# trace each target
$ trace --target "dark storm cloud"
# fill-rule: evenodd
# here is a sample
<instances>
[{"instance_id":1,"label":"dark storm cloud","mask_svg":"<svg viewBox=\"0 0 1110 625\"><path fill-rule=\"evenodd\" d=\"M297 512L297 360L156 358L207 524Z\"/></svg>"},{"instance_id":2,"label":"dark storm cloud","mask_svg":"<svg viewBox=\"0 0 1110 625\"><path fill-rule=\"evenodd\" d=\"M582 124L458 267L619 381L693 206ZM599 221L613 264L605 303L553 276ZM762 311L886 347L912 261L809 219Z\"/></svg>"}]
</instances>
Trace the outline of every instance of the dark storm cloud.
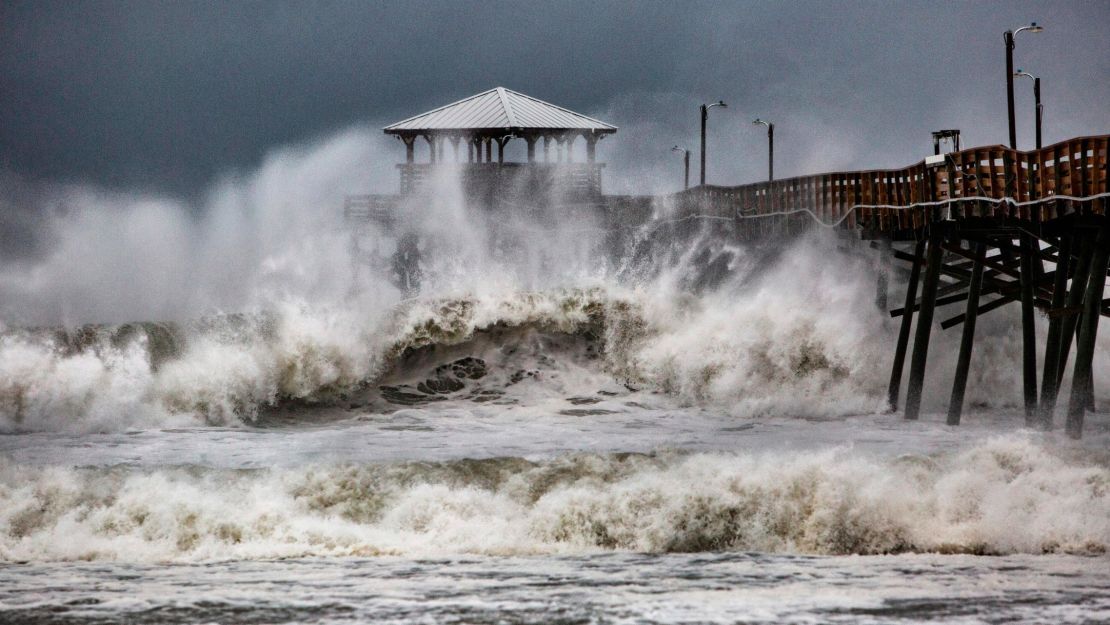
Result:
<instances>
[{"instance_id":1,"label":"dark storm cloud","mask_svg":"<svg viewBox=\"0 0 1110 625\"><path fill-rule=\"evenodd\" d=\"M1019 64L1045 77L1047 141L1110 130L1110 3L874 3L446 2L50 2L4 3L0 16L0 167L31 180L84 181L112 187L161 189L189 195L199 192L219 173L252 167L269 149L360 123L386 123L497 85L507 86L621 125L622 132L602 146L629 186L673 157L665 149L676 142L696 147L696 104L724 97L731 109L714 116L714 149L722 183L759 178L761 136L749 123L756 116L775 118L783 177L822 167L902 166L920 157L934 128L963 127L967 144L1000 143L1005 137L1001 31L1036 19L1049 25L1046 33L1019 40ZM1022 131L1027 139L1029 119L1022 107ZM1019 91L1020 108L1029 95Z\"/></svg>"}]
</instances>

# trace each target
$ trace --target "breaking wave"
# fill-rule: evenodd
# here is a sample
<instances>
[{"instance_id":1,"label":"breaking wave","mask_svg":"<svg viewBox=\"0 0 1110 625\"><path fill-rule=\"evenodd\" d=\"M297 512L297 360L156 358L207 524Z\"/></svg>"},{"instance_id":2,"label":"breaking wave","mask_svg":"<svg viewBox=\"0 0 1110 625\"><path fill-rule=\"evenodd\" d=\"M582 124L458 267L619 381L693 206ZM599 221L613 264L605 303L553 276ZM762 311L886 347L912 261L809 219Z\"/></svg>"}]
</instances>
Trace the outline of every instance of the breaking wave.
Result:
<instances>
[{"instance_id":1,"label":"breaking wave","mask_svg":"<svg viewBox=\"0 0 1110 625\"><path fill-rule=\"evenodd\" d=\"M575 454L538 462L514 458L388 465L322 466L282 470L153 469L32 467L0 464L0 561L98 560L175 561L395 554L414 556L458 554L568 554L615 550L666 552L730 550L815 554L867 554L925 552L993 554L1062 552L1103 554L1110 543L1110 468L1105 464L1056 452L1013 434L945 455L872 459L843 448L810 454L715 455L711 454Z\"/></svg>"},{"instance_id":2,"label":"breaking wave","mask_svg":"<svg viewBox=\"0 0 1110 625\"><path fill-rule=\"evenodd\" d=\"M527 327L574 335L596 318L598 302L586 293L527 295L505 301L465 300L413 302L388 319L365 320L347 309L288 306L272 313L215 318L191 325L154 324L84 327L70 333L63 330L10 331L0 336L0 430L103 430L172 425L231 424L257 419L261 411L289 401L323 404L345 398L387 373L402 358L429 347L454 345L472 340L476 333L499 327Z\"/></svg>"},{"instance_id":3,"label":"breaking wave","mask_svg":"<svg viewBox=\"0 0 1110 625\"><path fill-rule=\"evenodd\" d=\"M528 401L528 392L568 398L609 387L649 391L683 404L704 404L737 416L834 416L881 411L895 324L870 304L874 288L865 274L799 259L783 262L759 284L694 293L666 287L664 278L647 287L593 287L409 300L386 314L363 313L356 307L287 304L262 313L213 317L189 324L132 324L82 327L72 331L10 329L0 335L0 431L95 431L252 423L278 409L312 419L306 408L335 406L380 411L415 402L471 399ZM969 402L982 407L1010 407L1019 399L1020 345L1013 321L1000 316L994 330L985 323L969 388ZM938 334L926 404L944 402L955 335ZM1099 366L1109 350L1096 353L1097 388L1105 388L1107 369ZM805 280L783 282L802 272Z\"/></svg>"},{"instance_id":4,"label":"breaking wave","mask_svg":"<svg viewBox=\"0 0 1110 625\"><path fill-rule=\"evenodd\" d=\"M311 420L310 408L341 407L379 411L427 401L499 401L525 403L537 397L570 399L603 388L634 389L740 416L826 417L883 410L884 394L897 323L875 306L875 260L826 232L814 232L787 244L739 245L709 225L682 224L685 231L650 225L620 241L578 241L584 249L573 251L574 232L548 233L497 222L502 241L451 242L460 229L458 209L441 208L425 217L439 226L429 231L424 296L401 301L383 277L353 282L347 297L271 294L241 313L195 317L192 321L31 329L0 326L0 432L47 431L98 431L254 423L276 411ZM971 405L1010 408L1019 400L1021 350L1016 311L1000 311L980 323L968 394ZM925 409L943 403L954 362L956 332L939 332L932 344ZM1103 332L1095 364L1098 390L1110 385L1110 336ZM331 271L339 261L329 256L328 271L318 267L299 277ZM336 247L336 233L329 230L329 249Z\"/></svg>"},{"instance_id":5,"label":"breaking wave","mask_svg":"<svg viewBox=\"0 0 1110 625\"><path fill-rule=\"evenodd\" d=\"M718 401L738 414L814 414L864 412L875 409L882 375L867 354L867 331L854 335L843 330L847 315L831 315L792 306L767 315L765 295L729 304L724 294L660 296L647 290L595 288L409 301L388 315L365 319L349 309L289 305L264 314L226 316L189 324L131 324L62 330L10 331L0 336L0 431L96 430L250 422L283 405L362 405L388 409L389 400L423 384L426 399L458 398L459 380L443 380L454 360L480 363L483 390L501 394L520 376L534 376L541 386L564 380L555 390L570 396L608 383L663 392L685 402ZM581 380L581 390L567 376L572 369Z\"/></svg>"},{"instance_id":6,"label":"breaking wave","mask_svg":"<svg viewBox=\"0 0 1110 625\"><path fill-rule=\"evenodd\" d=\"M332 406L378 410L425 401L517 401L631 388L741 416L832 416L881 410L896 322L875 306L875 255L824 230L787 240L740 243L727 223L674 219L667 206L628 206L640 228L612 227L624 213L544 216L521 206L492 206L473 211L457 179L436 180L436 194L401 207L391 228L344 223L336 206L376 159L370 131L361 128L312 145L276 152L252 175L224 179L196 206L177 200L66 186L50 192L37 207L51 214L41 256L2 268L0 283L0 431L98 431L254 423L278 410L311 420ZM1007 408L1019 400L1021 350L1017 311L1001 310L980 321L967 397L971 405ZM938 332L931 348L924 407L943 405L953 369L956 332ZM421 297L402 301L392 262L411 239L412 276L420 276ZM1110 387L1110 334L1102 333L1095 358L1096 390ZM176 321L38 329L33 325L138 318Z\"/></svg>"}]
</instances>

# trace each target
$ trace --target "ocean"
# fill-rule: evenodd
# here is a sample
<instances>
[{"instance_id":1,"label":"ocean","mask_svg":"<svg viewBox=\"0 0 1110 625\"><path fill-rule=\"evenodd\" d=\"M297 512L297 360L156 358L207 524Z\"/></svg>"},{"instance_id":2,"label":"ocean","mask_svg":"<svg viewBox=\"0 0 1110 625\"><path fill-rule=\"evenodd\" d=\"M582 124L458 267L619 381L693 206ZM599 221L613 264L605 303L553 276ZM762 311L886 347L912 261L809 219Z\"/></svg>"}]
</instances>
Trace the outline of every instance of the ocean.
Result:
<instances>
[{"instance_id":1,"label":"ocean","mask_svg":"<svg viewBox=\"0 0 1110 625\"><path fill-rule=\"evenodd\" d=\"M394 235L380 230L364 235L371 259L349 256L348 233L335 220L284 228L283 214L168 226L174 245L151 245L148 231L119 228L119 219L164 225L165 207L133 206L118 217L91 209L60 231L58 251L29 268L8 268L0 283L5 299L0 333L0 623L1093 623L1110 621L1110 414L1092 412L1082 441L1025 428L1021 402L1019 318L1006 308L981 319L963 426L943 425L958 335L942 331L931 349L923 419L909 422L886 410L886 386L897 321L875 306L876 262L873 252L824 231L766 245L738 245L712 228L627 233L618 241L586 224L474 223L448 201L408 226L420 235L420 290L397 288ZM1110 343L1103 332L1095 358L1097 406L1110 402ZM904 281L894 273L889 301L900 301ZM96 228L123 234L96 238Z\"/></svg>"}]
</instances>

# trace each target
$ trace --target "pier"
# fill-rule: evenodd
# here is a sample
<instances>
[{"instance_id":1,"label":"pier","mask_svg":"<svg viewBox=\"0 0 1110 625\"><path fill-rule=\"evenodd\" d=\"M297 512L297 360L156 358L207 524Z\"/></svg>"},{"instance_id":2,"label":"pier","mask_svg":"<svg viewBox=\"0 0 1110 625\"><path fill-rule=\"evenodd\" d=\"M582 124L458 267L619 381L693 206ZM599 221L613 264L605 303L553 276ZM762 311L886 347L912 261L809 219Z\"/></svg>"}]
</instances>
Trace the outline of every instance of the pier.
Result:
<instances>
[{"instance_id":1,"label":"pier","mask_svg":"<svg viewBox=\"0 0 1110 625\"><path fill-rule=\"evenodd\" d=\"M735 186L701 185L663 196L621 196L602 193L602 164L595 159L597 141L618 131L615 126L504 88L496 88L385 127L405 145L406 161L399 165L400 194L349 196L345 210L357 255L359 224L375 223L395 229L404 204L434 191L433 173L440 170L456 177L465 203L473 208L568 216L585 210L609 231L641 228L665 214L668 226L709 221L720 234L735 241L755 243L792 237L817 225L842 231L848 238L880 251L877 303L887 309L886 288L891 261L908 263L909 277L905 302L888 312L901 320L890 372L888 404L909 419L919 418L931 337L937 324L942 331L960 327L961 341L947 415L948 424L960 424L977 319L1009 304L1021 306L1023 398L1027 426L1051 429L1068 362L1073 362L1070 396L1066 398L1066 433L1081 437L1085 412L1094 406L1092 364L1100 318L1110 315L1110 298L1104 298L1110 255L1110 197L1107 178L1109 135L1080 137L1028 152L997 145L959 150L959 130L934 132L934 155L904 168L824 173ZM527 162L506 162L506 144L516 138L527 142ZM1045 344L1038 346L1035 327L1038 310L1049 324ZM586 162L574 163L574 142L581 137L586 145ZM406 290L419 289L416 274L399 277ZM426 144L428 162L415 162L418 142ZM951 140L955 151L941 154L940 140ZM901 395L907 359L909 367L904 404ZM417 253L410 239L406 254Z\"/></svg>"},{"instance_id":2,"label":"pier","mask_svg":"<svg viewBox=\"0 0 1110 625\"><path fill-rule=\"evenodd\" d=\"M700 186L657 200L671 205L678 217L729 219L738 240L756 240L774 233L799 231L799 224L814 223L844 230L910 266L906 303L889 313L902 319L893 357L888 396L891 410L898 409L906 358L911 357L904 411L906 419L916 419L920 412L927 359L936 313L960 303L963 309L940 321L940 330L961 327L961 344L948 412L948 424L959 425L977 318L1011 303L1021 305L1025 420L1030 427L1051 428L1066 365L1074 357L1071 393L1067 400L1066 433L1075 438L1081 437L1085 412L1093 406L1092 363L1100 317L1110 316L1110 299L1104 299L1110 251L1110 192L1107 181L1108 135L1077 138L1033 151L1019 151L1000 146L978 147L935 156L903 169L828 173L732 187ZM1049 321L1046 341L1037 350L1035 326L1038 309ZM1038 371L1038 350L1043 359L1043 370Z\"/></svg>"}]
</instances>

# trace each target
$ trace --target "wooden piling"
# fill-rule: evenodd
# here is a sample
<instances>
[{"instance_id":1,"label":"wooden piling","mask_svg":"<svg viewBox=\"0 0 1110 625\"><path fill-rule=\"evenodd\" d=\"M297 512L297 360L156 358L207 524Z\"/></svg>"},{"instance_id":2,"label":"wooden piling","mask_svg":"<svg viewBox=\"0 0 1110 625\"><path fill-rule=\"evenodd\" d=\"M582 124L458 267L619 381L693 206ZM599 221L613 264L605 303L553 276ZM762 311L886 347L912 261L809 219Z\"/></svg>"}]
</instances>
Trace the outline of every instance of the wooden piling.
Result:
<instances>
[{"instance_id":1,"label":"wooden piling","mask_svg":"<svg viewBox=\"0 0 1110 625\"><path fill-rule=\"evenodd\" d=\"M1080 321L1080 333L1077 343L1074 373L1065 431L1070 438L1081 438L1085 414L1093 388L1092 368L1094 351L1098 325L1101 315L1102 296L1104 291L1110 257L1110 218L1104 217L1095 245Z\"/></svg>"},{"instance_id":2,"label":"wooden piling","mask_svg":"<svg viewBox=\"0 0 1110 625\"><path fill-rule=\"evenodd\" d=\"M1020 236L1020 276L1022 319L1023 377L1025 416L1027 426L1034 426L1037 415L1036 342L1034 306L1034 286L1037 279L1033 263L1034 245L1040 246L1032 236L1024 232Z\"/></svg>"},{"instance_id":3,"label":"wooden piling","mask_svg":"<svg viewBox=\"0 0 1110 625\"><path fill-rule=\"evenodd\" d=\"M897 410L902 375L916 300L921 266L927 241L923 239L915 244L910 276L905 299L905 313L902 318L893 362L888 390L888 406L891 411Z\"/></svg>"},{"instance_id":4,"label":"wooden piling","mask_svg":"<svg viewBox=\"0 0 1110 625\"><path fill-rule=\"evenodd\" d=\"M1058 372L1060 360L1063 319L1061 314L1057 313L1049 316L1049 327L1045 343L1045 355L1039 411L1039 426L1046 430L1051 429L1058 391L1059 379ZM1067 285L1071 260L1070 255L1074 233L1070 227L1060 234L1058 246L1051 310L1057 311L1064 307L1067 293Z\"/></svg>"},{"instance_id":5,"label":"wooden piling","mask_svg":"<svg viewBox=\"0 0 1110 625\"><path fill-rule=\"evenodd\" d=\"M915 336L904 417L914 421L919 416L927 357L943 252L942 243L944 233L942 224L934 222L929 227L928 254L926 272L922 289L921 304Z\"/></svg>"},{"instance_id":6,"label":"wooden piling","mask_svg":"<svg viewBox=\"0 0 1110 625\"><path fill-rule=\"evenodd\" d=\"M875 305L880 310L885 311L888 307L888 288L890 268L892 256L892 245L891 238L888 236L882 238L880 242L877 272L876 283Z\"/></svg>"},{"instance_id":7,"label":"wooden piling","mask_svg":"<svg viewBox=\"0 0 1110 625\"><path fill-rule=\"evenodd\" d=\"M961 418L972 350L981 289L985 258L987 246L985 242L980 241L976 243L975 253L976 261L973 266L971 279L968 288L968 296L965 315L965 320L962 331L961 342L956 371L952 389L947 418L947 425L959 425Z\"/></svg>"},{"instance_id":8,"label":"wooden piling","mask_svg":"<svg viewBox=\"0 0 1110 625\"><path fill-rule=\"evenodd\" d=\"M1088 233L1077 232L1080 252L1072 279L1072 285L1065 302L1065 309L1069 311L1077 311L1082 304L1086 292L1094 248L1094 242ZM1070 353L1071 345L1077 334L1079 315L1075 312L1068 312L1063 315L1061 322L1060 348L1057 369L1057 389L1061 384Z\"/></svg>"}]
</instances>

